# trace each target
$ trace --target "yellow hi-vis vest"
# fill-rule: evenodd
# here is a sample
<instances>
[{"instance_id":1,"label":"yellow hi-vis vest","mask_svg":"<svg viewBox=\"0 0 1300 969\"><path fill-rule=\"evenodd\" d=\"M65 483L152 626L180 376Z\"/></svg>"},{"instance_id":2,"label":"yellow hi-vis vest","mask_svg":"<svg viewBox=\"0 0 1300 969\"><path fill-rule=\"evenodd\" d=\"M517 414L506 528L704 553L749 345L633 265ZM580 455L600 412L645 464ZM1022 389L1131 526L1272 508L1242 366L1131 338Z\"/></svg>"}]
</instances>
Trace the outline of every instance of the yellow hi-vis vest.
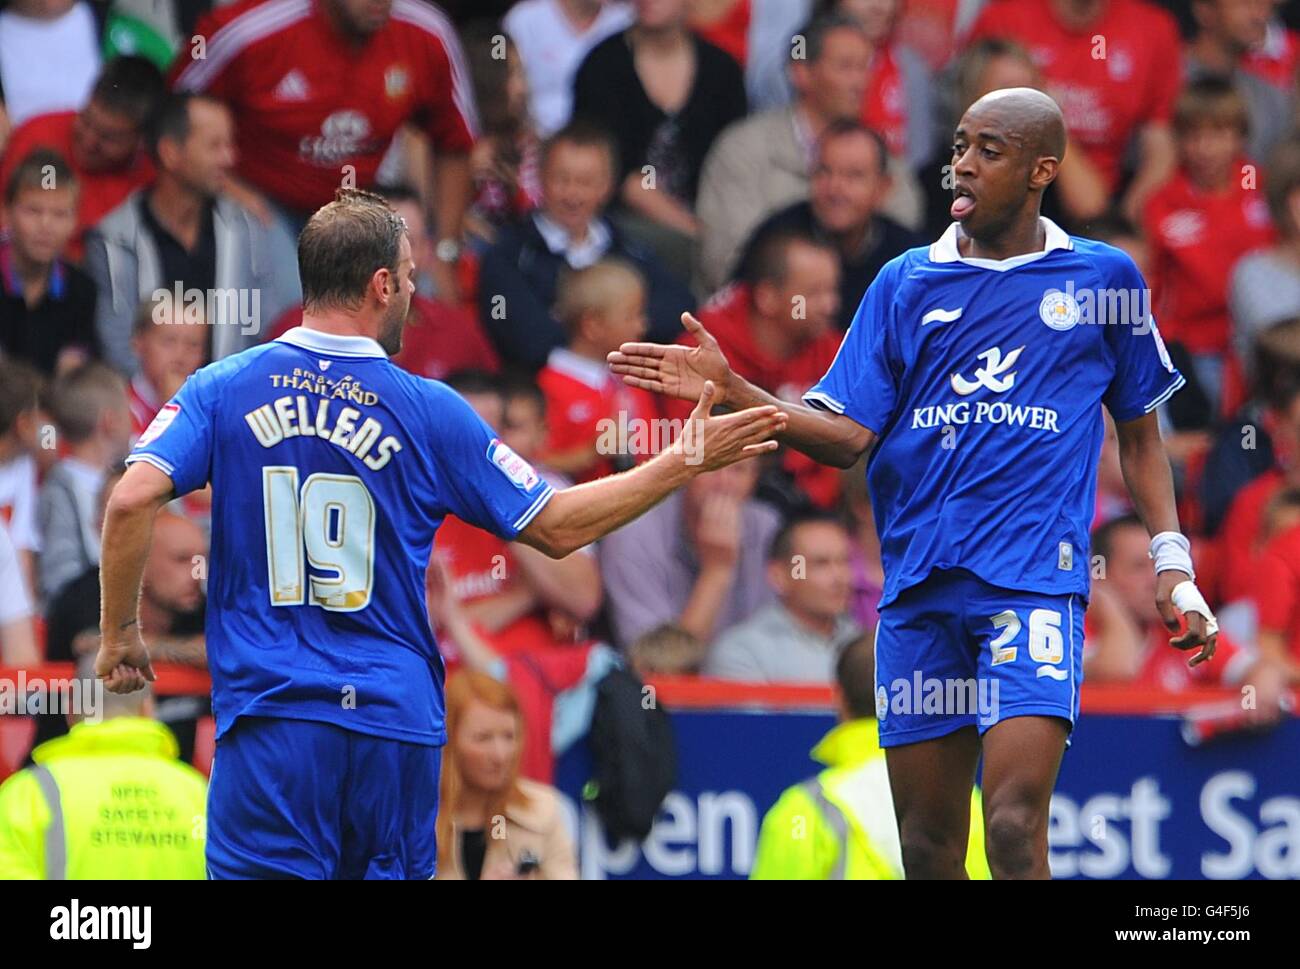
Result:
<instances>
[{"instance_id":1,"label":"yellow hi-vis vest","mask_svg":"<svg viewBox=\"0 0 1300 969\"><path fill-rule=\"evenodd\" d=\"M813 748L812 758L829 766L815 777L787 789L763 820L750 879L823 880L891 880L904 878L900 844L884 752L879 743L878 726L874 717L845 721L834 728ZM991 878L985 854L981 796L977 787L972 793L971 830L966 863L967 874L974 879Z\"/></svg>"},{"instance_id":2,"label":"yellow hi-vis vest","mask_svg":"<svg viewBox=\"0 0 1300 969\"><path fill-rule=\"evenodd\" d=\"M0 879L201 879L205 877L206 782L199 772L176 759L180 748L168 727L148 718L121 717L97 723L83 722L72 727L68 735L43 743L33 751L34 765L13 775L0 786Z\"/></svg>"}]
</instances>

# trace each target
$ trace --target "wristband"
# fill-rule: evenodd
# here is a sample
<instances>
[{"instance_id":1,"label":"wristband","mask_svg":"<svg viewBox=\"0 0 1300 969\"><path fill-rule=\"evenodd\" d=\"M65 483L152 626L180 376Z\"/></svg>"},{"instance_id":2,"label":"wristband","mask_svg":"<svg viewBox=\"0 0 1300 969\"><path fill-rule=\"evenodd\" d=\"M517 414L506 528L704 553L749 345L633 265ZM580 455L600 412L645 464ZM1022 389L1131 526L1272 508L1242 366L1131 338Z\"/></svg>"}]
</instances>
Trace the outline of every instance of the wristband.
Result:
<instances>
[{"instance_id":1,"label":"wristband","mask_svg":"<svg viewBox=\"0 0 1300 969\"><path fill-rule=\"evenodd\" d=\"M1185 536L1177 532L1167 531L1158 534L1151 539L1148 556L1154 560L1156 573L1173 570L1185 572L1188 576L1194 579L1195 575L1190 554L1190 542Z\"/></svg>"},{"instance_id":2,"label":"wristband","mask_svg":"<svg viewBox=\"0 0 1300 969\"><path fill-rule=\"evenodd\" d=\"M1216 619L1198 588L1190 581L1184 581L1177 584L1172 591L1171 596L1173 604L1177 610L1185 615L1192 612L1201 614L1206 619L1206 635L1210 636L1218 632L1218 625Z\"/></svg>"}]
</instances>

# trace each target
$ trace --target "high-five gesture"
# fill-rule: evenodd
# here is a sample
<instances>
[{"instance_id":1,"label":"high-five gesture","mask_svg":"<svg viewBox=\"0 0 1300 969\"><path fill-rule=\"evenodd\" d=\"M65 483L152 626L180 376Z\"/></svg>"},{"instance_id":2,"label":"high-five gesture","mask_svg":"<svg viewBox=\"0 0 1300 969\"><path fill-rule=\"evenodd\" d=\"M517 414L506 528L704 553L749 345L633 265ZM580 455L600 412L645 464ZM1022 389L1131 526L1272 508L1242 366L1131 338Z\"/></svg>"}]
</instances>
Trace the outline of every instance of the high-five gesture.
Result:
<instances>
[{"instance_id":1,"label":"high-five gesture","mask_svg":"<svg viewBox=\"0 0 1300 969\"><path fill-rule=\"evenodd\" d=\"M716 392L713 402L720 406L732 403L728 398L733 373L716 340L693 315L685 312L682 316L683 325L699 344L694 347L637 342L625 343L607 358L613 372L621 376L626 384L648 391L686 400L697 401L702 397L705 381L713 381Z\"/></svg>"}]
</instances>

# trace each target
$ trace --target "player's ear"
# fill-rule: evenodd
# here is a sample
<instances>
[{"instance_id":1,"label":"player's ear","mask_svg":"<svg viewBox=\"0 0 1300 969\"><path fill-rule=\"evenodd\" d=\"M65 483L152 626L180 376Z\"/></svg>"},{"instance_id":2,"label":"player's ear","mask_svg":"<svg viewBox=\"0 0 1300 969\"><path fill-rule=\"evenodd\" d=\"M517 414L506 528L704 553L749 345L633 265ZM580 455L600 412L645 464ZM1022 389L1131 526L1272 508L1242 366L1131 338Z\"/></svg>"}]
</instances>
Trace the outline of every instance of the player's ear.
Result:
<instances>
[{"instance_id":1,"label":"player's ear","mask_svg":"<svg viewBox=\"0 0 1300 969\"><path fill-rule=\"evenodd\" d=\"M1041 156L1035 162L1030 174L1030 188L1038 190L1044 190L1056 179L1060 164L1060 160L1053 156Z\"/></svg>"}]
</instances>

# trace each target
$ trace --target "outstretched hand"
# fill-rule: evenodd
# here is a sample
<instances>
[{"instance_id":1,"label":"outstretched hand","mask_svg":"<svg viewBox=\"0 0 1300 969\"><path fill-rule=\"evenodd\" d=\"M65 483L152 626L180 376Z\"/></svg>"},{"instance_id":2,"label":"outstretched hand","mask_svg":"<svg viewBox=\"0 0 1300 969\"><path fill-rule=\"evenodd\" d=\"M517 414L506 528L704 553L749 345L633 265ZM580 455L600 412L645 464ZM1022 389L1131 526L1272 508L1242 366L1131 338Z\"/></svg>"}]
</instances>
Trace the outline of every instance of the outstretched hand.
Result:
<instances>
[{"instance_id":1,"label":"outstretched hand","mask_svg":"<svg viewBox=\"0 0 1300 969\"><path fill-rule=\"evenodd\" d=\"M683 431L674 443L673 448L683 454L687 464L698 468L701 472L714 470L776 450L780 444L774 439L785 430L789 416L774 405L759 406L720 416L711 416L718 392L712 380L705 380L697 403Z\"/></svg>"},{"instance_id":2,"label":"outstretched hand","mask_svg":"<svg viewBox=\"0 0 1300 969\"><path fill-rule=\"evenodd\" d=\"M639 342L626 343L607 357L612 372L620 376L627 385L671 397L692 401L700 400L706 381L712 381L715 388L713 403L725 405L733 374L716 340L691 313L683 313L682 322L685 329L697 341L697 346L669 345Z\"/></svg>"}]
</instances>

